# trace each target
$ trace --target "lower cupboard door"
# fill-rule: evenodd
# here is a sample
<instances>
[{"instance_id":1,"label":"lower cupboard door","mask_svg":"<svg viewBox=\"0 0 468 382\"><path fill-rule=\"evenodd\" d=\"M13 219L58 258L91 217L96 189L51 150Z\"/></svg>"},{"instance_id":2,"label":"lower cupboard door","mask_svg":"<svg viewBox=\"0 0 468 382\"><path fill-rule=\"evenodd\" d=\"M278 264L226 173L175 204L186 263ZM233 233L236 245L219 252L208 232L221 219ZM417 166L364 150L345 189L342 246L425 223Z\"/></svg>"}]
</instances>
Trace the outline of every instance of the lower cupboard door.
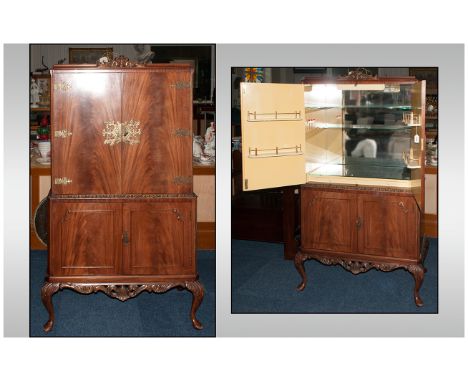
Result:
<instances>
[{"instance_id":1,"label":"lower cupboard door","mask_svg":"<svg viewBox=\"0 0 468 382\"><path fill-rule=\"evenodd\" d=\"M139 202L125 203L123 209L123 273L130 275L195 275L195 198L173 202Z\"/></svg>"},{"instance_id":2,"label":"lower cupboard door","mask_svg":"<svg viewBox=\"0 0 468 382\"><path fill-rule=\"evenodd\" d=\"M115 275L119 273L121 260L122 226L121 203L91 202L68 202L51 200L50 207L49 258L50 259L49 272L51 276L80 276L103 275Z\"/></svg>"}]
</instances>

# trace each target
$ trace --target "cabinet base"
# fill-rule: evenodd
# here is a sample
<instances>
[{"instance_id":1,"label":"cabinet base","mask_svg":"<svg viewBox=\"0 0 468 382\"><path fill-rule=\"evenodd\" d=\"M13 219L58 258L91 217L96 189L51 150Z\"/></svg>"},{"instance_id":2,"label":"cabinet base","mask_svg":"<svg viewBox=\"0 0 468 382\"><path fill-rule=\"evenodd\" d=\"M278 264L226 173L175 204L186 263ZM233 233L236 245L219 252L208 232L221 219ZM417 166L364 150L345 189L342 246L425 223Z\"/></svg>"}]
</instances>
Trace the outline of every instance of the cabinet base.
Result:
<instances>
[{"instance_id":1,"label":"cabinet base","mask_svg":"<svg viewBox=\"0 0 468 382\"><path fill-rule=\"evenodd\" d=\"M157 282L142 284L113 284L71 283L52 283L46 281L42 288L41 293L42 301L49 314L49 318L43 327L46 332L52 331L55 319L52 301L52 296L60 290L66 289L70 289L82 294L88 294L102 292L110 297L115 298L121 301L125 301L136 296L144 291L151 293L164 293L174 288L181 290L186 289L190 291L193 297L192 302L190 315L193 327L198 330L204 329L196 317L196 313L203 299L204 293L204 286L197 280L193 281Z\"/></svg>"},{"instance_id":2,"label":"cabinet base","mask_svg":"<svg viewBox=\"0 0 468 382\"><path fill-rule=\"evenodd\" d=\"M380 262L376 261L354 260L349 258L332 255L328 255L317 252L304 252L300 250L296 255L294 263L297 270L301 277L301 283L297 286L297 290L301 291L305 289L307 281L307 277L304 266L304 262L310 259L314 259L326 265L340 265L345 269L355 274L366 272L373 268L387 272L399 268L405 269L412 274L415 281L414 294L415 304L419 307L424 305L419 293L420 288L422 284L426 270L423 265L423 262L427 253L429 242L424 239L421 248L421 261L417 263Z\"/></svg>"}]
</instances>

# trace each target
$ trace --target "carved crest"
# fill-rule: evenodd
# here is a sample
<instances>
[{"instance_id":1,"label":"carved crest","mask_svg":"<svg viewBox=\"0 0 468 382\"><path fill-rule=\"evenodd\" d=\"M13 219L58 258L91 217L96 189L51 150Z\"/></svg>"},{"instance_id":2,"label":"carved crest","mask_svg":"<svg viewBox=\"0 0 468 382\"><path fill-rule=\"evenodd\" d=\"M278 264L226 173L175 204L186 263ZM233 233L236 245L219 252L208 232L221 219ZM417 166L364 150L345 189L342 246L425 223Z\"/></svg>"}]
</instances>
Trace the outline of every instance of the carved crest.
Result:
<instances>
[{"instance_id":1,"label":"carved crest","mask_svg":"<svg viewBox=\"0 0 468 382\"><path fill-rule=\"evenodd\" d=\"M108 52L104 57L97 61L97 66L103 67L122 68L131 68L135 67L144 66L134 61L132 61L127 57L123 55L120 55L114 58L112 52Z\"/></svg>"}]
</instances>

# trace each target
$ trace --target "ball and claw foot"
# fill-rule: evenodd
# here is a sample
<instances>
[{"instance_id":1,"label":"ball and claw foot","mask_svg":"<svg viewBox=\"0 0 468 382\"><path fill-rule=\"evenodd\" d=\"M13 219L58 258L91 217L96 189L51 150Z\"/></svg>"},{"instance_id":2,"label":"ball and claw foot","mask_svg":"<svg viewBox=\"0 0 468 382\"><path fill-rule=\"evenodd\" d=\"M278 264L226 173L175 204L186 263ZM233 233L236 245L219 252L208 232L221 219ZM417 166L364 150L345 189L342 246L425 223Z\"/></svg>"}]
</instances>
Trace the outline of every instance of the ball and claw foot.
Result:
<instances>
[{"instance_id":1,"label":"ball and claw foot","mask_svg":"<svg viewBox=\"0 0 468 382\"><path fill-rule=\"evenodd\" d=\"M296 268L302 279L301 283L297 286L296 290L298 291L302 291L306 288L307 279L304 266L304 262L306 259L304 255L302 253L298 252L295 257L294 262Z\"/></svg>"}]
</instances>

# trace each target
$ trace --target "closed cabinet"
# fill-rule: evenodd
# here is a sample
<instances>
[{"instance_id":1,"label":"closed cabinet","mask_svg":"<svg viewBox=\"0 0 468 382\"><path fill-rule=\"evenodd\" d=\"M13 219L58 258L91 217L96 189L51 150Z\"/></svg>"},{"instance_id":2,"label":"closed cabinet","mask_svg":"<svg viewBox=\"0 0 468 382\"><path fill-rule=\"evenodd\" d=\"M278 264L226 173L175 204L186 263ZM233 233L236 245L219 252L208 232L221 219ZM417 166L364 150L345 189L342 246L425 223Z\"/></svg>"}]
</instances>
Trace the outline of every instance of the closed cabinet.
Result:
<instances>
[{"instance_id":1,"label":"closed cabinet","mask_svg":"<svg viewBox=\"0 0 468 382\"><path fill-rule=\"evenodd\" d=\"M313 248L323 250L345 252L354 252L357 244L357 231L354 222L357 213L356 206L356 196L351 193L332 192L320 191L313 191L304 187L302 190L302 198L301 202L302 210L301 214L302 220L302 246L305 248Z\"/></svg>"},{"instance_id":2,"label":"closed cabinet","mask_svg":"<svg viewBox=\"0 0 468 382\"><path fill-rule=\"evenodd\" d=\"M139 202L72 202L52 201L53 214L51 224L52 235L56 238L51 244L51 274L64 276L77 275L193 275L195 271L195 263L193 255L195 251L195 198L177 201Z\"/></svg>"},{"instance_id":3,"label":"closed cabinet","mask_svg":"<svg viewBox=\"0 0 468 382\"><path fill-rule=\"evenodd\" d=\"M53 159L52 174L52 190L54 194L129 194L192 193L192 156L180 154L192 152L191 126L191 72L186 70L176 71L158 71L154 70L117 72L78 71L63 72L53 75L52 155Z\"/></svg>"},{"instance_id":4,"label":"closed cabinet","mask_svg":"<svg viewBox=\"0 0 468 382\"><path fill-rule=\"evenodd\" d=\"M122 209L120 203L92 202L65 202L50 200L50 207L52 212L50 216L50 235L53 239L49 246L49 270L51 276L102 275L115 275L119 273L121 268L122 224Z\"/></svg>"},{"instance_id":5,"label":"closed cabinet","mask_svg":"<svg viewBox=\"0 0 468 382\"><path fill-rule=\"evenodd\" d=\"M106 144L103 132L107 123L115 122L121 120L121 110L122 94L121 90L122 80L121 73L110 73L94 72L78 73L74 72L62 73L52 75L52 122L51 126L52 166L52 193L57 194L116 194L121 192L121 146Z\"/></svg>"},{"instance_id":6,"label":"closed cabinet","mask_svg":"<svg viewBox=\"0 0 468 382\"><path fill-rule=\"evenodd\" d=\"M160 203L124 203L123 208L123 227L124 231L123 252L123 273L131 275L145 275L149 274L168 275L186 275L195 273L195 266L193 255L195 248L194 216L195 212L195 203L182 201L184 202Z\"/></svg>"},{"instance_id":7,"label":"closed cabinet","mask_svg":"<svg viewBox=\"0 0 468 382\"><path fill-rule=\"evenodd\" d=\"M359 227L358 252L368 255L380 255L397 258L406 258L411 257L417 261L419 234L417 228L419 225L419 216L416 203L413 197L393 196L359 195L358 199L358 215L361 220L361 226Z\"/></svg>"},{"instance_id":8,"label":"closed cabinet","mask_svg":"<svg viewBox=\"0 0 468 382\"><path fill-rule=\"evenodd\" d=\"M301 199L302 207L301 215L302 235L301 240L303 249L317 250L377 256L393 258L417 260L419 253L419 217L417 204L411 195L403 194L399 195L380 193L369 193L356 191L330 190L315 189L310 187L303 187Z\"/></svg>"}]
</instances>

